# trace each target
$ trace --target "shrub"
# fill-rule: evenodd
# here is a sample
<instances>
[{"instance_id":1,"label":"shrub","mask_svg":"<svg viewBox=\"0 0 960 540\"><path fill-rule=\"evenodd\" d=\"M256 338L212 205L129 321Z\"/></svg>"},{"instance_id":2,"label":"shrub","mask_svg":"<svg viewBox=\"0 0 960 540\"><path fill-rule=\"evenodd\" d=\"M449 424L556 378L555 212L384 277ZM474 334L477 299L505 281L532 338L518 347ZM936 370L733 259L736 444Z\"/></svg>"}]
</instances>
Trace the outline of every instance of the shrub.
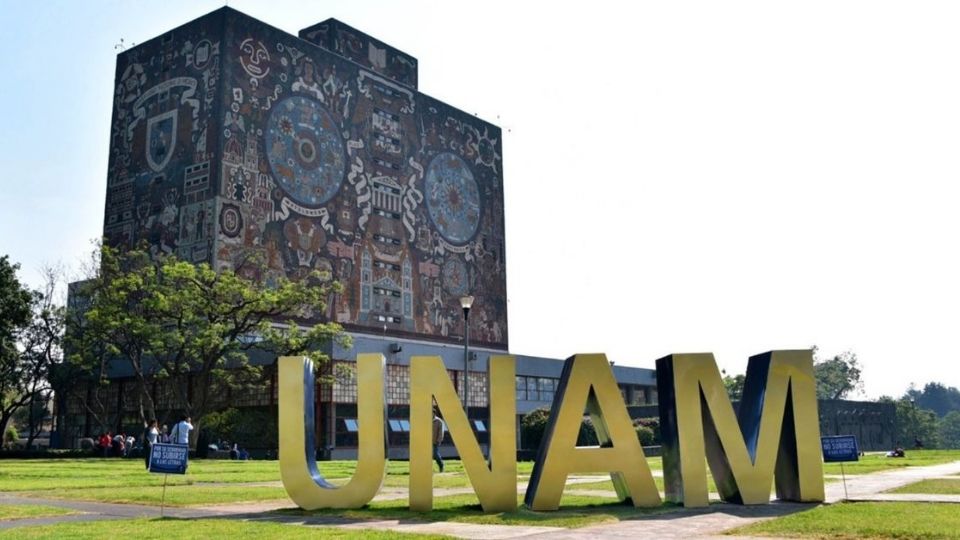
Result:
<instances>
[{"instance_id":1,"label":"shrub","mask_svg":"<svg viewBox=\"0 0 960 540\"><path fill-rule=\"evenodd\" d=\"M654 432L651 428L641 424L637 423L635 426L636 433L639 441L642 446L650 446L654 444Z\"/></svg>"},{"instance_id":2,"label":"shrub","mask_svg":"<svg viewBox=\"0 0 960 540\"><path fill-rule=\"evenodd\" d=\"M535 450L539 448L550 416L550 411L542 408L532 411L524 416L521 422L521 444L524 449ZM593 446L598 444L596 433L592 423L588 417L584 417L580 427L577 443L578 446Z\"/></svg>"},{"instance_id":3,"label":"shrub","mask_svg":"<svg viewBox=\"0 0 960 540\"><path fill-rule=\"evenodd\" d=\"M650 429L652 433L652 436L649 443L645 442L643 438L640 442L646 446L657 445L661 444L661 439L659 419L657 418L639 418L634 421L634 426L643 426ZM637 437L640 437L639 432Z\"/></svg>"},{"instance_id":4,"label":"shrub","mask_svg":"<svg viewBox=\"0 0 960 540\"><path fill-rule=\"evenodd\" d=\"M7 448L12 448L19 439L19 435L16 429L12 424L8 424L7 428L3 434L2 443L1 447Z\"/></svg>"}]
</instances>

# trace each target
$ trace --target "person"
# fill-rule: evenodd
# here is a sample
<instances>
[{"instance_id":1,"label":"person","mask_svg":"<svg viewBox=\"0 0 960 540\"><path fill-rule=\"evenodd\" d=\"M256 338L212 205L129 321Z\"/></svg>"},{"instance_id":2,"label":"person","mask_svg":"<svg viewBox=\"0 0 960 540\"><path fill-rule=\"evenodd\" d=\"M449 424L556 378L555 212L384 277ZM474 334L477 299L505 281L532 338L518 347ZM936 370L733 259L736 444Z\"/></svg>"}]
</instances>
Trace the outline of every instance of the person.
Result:
<instances>
[{"instance_id":1,"label":"person","mask_svg":"<svg viewBox=\"0 0 960 540\"><path fill-rule=\"evenodd\" d=\"M109 457L109 453L110 451L112 438L109 432L104 432L100 437L98 441L98 445L101 450L103 458Z\"/></svg>"},{"instance_id":2,"label":"person","mask_svg":"<svg viewBox=\"0 0 960 540\"><path fill-rule=\"evenodd\" d=\"M433 448L433 457L437 464L441 473L444 471L444 463L440 453L440 445L442 444L445 434L446 429L443 421L439 414L439 410L434 407L434 414L432 426L433 430L432 436Z\"/></svg>"},{"instance_id":3,"label":"person","mask_svg":"<svg viewBox=\"0 0 960 540\"><path fill-rule=\"evenodd\" d=\"M124 457L124 444L125 438L122 433L118 433L113 437L112 444L113 457Z\"/></svg>"},{"instance_id":4,"label":"person","mask_svg":"<svg viewBox=\"0 0 960 540\"><path fill-rule=\"evenodd\" d=\"M160 442L165 444L169 444L171 442L169 430L168 426L165 423L162 427L160 434Z\"/></svg>"},{"instance_id":5,"label":"person","mask_svg":"<svg viewBox=\"0 0 960 540\"><path fill-rule=\"evenodd\" d=\"M238 444L236 443L235 442L229 452L230 458L232 460L238 460L239 458L239 451Z\"/></svg>"},{"instance_id":6,"label":"person","mask_svg":"<svg viewBox=\"0 0 960 540\"><path fill-rule=\"evenodd\" d=\"M194 429L191 423L191 418L188 416L183 416L180 422L175 425L171 433L171 439L173 444L188 445L189 441L190 432Z\"/></svg>"},{"instance_id":7,"label":"person","mask_svg":"<svg viewBox=\"0 0 960 540\"><path fill-rule=\"evenodd\" d=\"M151 450L154 444L158 443L160 434L157 426L159 422L155 419L151 419L145 434L144 441L144 448L145 466L149 471L150 465L150 460Z\"/></svg>"}]
</instances>

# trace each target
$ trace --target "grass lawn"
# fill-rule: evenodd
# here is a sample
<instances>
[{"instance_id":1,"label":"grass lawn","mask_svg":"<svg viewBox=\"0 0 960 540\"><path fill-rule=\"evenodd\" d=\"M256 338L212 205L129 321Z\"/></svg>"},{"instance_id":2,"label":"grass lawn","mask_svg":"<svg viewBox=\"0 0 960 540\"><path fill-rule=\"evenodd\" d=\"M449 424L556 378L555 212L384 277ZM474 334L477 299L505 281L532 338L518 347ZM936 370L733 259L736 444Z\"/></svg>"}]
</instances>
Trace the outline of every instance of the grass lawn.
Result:
<instances>
[{"instance_id":1,"label":"grass lawn","mask_svg":"<svg viewBox=\"0 0 960 540\"><path fill-rule=\"evenodd\" d=\"M27 491L72 488L90 488L162 486L164 476L147 473L140 459L114 459L90 458L77 459L2 460L0 470L0 491ZM208 483L242 483L280 481L279 461L250 461L200 460L191 460L186 476L169 475L168 486ZM446 460L445 474L434 475L435 487L468 487L468 482L460 460ZM329 461L319 463L322 474L329 480L346 482L353 474L356 463L352 461ZM389 461L385 486L407 486L409 477L408 461ZM529 476L534 465L530 462L519 462L518 475Z\"/></svg>"},{"instance_id":2,"label":"grass lawn","mask_svg":"<svg viewBox=\"0 0 960 540\"><path fill-rule=\"evenodd\" d=\"M173 486L167 485L164 505L176 506L208 505L246 501L289 500L283 487L222 486L214 487L177 485ZM111 487L107 488L67 489L56 489L35 493L38 497L92 501L127 504L161 505L162 487L152 486L138 486L130 488Z\"/></svg>"},{"instance_id":3,"label":"grass lawn","mask_svg":"<svg viewBox=\"0 0 960 540\"><path fill-rule=\"evenodd\" d=\"M35 518L57 516L73 514L78 513L74 510L42 505L21 505L4 505L0 506L0 521L27 518Z\"/></svg>"},{"instance_id":4,"label":"grass lawn","mask_svg":"<svg viewBox=\"0 0 960 540\"><path fill-rule=\"evenodd\" d=\"M0 461L0 491L23 491L75 488L158 486L163 484L163 476L146 472L143 461L136 459L113 459L92 458L88 459L64 459L6 460ZM271 481L280 479L278 461L250 461L192 460L186 476L169 475L168 485L187 484L203 482L222 482L226 483Z\"/></svg>"},{"instance_id":5,"label":"grass lawn","mask_svg":"<svg viewBox=\"0 0 960 540\"><path fill-rule=\"evenodd\" d=\"M843 469L847 475L865 474L879 471L895 469L911 466L926 466L947 463L960 460L960 450L906 450L906 458L889 458L882 454L869 454L860 457L860 461L843 463ZM841 475L841 463L826 463L824 467L824 474Z\"/></svg>"},{"instance_id":6,"label":"grass lawn","mask_svg":"<svg viewBox=\"0 0 960 540\"><path fill-rule=\"evenodd\" d=\"M449 521L482 524L547 526L572 528L617 521L628 518L681 510L680 506L666 503L656 508L635 508L631 505L619 503L615 497L596 497L565 495L561 500L560 510L553 512L535 512L522 507L522 496L518 496L518 509L512 512L484 514L476 497L472 494L440 497L435 497L432 512L410 512L406 499L373 502L363 509L355 510L341 510L331 509L308 511L293 508L275 511L283 515L312 516L337 516L355 519L416 519L426 521Z\"/></svg>"},{"instance_id":7,"label":"grass lawn","mask_svg":"<svg viewBox=\"0 0 960 540\"><path fill-rule=\"evenodd\" d=\"M960 479L953 480L951 479L928 479L901 487L890 491L887 493L912 494L931 494L954 495L960 495ZM960 506L956 509L960 514Z\"/></svg>"},{"instance_id":8,"label":"grass lawn","mask_svg":"<svg viewBox=\"0 0 960 540\"><path fill-rule=\"evenodd\" d=\"M67 523L49 526L21 527L0 531L0 539L34 539L59 538L82 539L125 538L145 539L218 538L261 540L265 538L303 539L316 538L343 540L384 540L396 538L419 540L445 539L450 537L431 535L413 535L389 531L365 530L352 530L324 527L307 527L273 523L240 521L223 519L206 519L186 520L161 518L157 519L113 520Z\"/></svg>"},{"instance_id":9,"label":"grass lawn","mask_svg":"<svg viewBox=\"0 0 960 540\"><path fill-rule=\"evenodd\" d=\"M843 503L820 507L779 518L727 531L726 534L763 536L767 535L837 539L860 538L883 539L960 539L960 513L956 504L881 502Z\"/></svg>"}]
</instances>

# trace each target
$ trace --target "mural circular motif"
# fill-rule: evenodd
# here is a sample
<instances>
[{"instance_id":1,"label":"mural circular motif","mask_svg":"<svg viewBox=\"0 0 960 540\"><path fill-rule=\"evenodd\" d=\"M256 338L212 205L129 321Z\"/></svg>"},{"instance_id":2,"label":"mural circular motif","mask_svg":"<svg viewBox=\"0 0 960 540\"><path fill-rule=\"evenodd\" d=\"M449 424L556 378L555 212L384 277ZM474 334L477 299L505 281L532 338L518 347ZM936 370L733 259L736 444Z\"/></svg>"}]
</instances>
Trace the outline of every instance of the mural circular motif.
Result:
<instances>
[{"instance_id":1,"label":"mural circular motif","mask_svg":"<svg viewBox=\"0 0 960 540\"><path fill-rule=\"evenodd\" d=\"M456 258L451 258L444 262L441 273L443 286L447 291L453 295L463 295L467 293L469 288L468 270L466 264L462 261Z\"/></svg>"},{"instance_id":2,"label":"mural circular motif","mask_svg":"<svg viewBox=\"0 0 960 540\"><path fill-rule=\"evenodd\" d=\"M469 167L460 157L450 153L441 153L433 159L426 174L425 187L428 212L438 231L446 240L457 245L463 245L472 238L478 227L480 219L480 201L479 188Z\"/></svg>"},{"instance_id":3,"label":"mural circular motif","mask_svg":"<svg viewBox=\"0 0 960 540\"><path fill-rule=\"evenodd\" d=\"M220 218L220 223L221 229L224 235L231 238L238 237L243 227L243 221L242 216L238 207L230 204L224 204L221 209Z\"/></svg>"},{"instance_id":4,"label":"mural circular motif","mask_svg":"<svg viewBox=\"0 0 960 540\"><path fill-rule=\"evenodd\" d=\"M274 106L264 135L268 161L275 178L287 195L300 204L311 206L318 206L328 201L338 192L343 180L345 168L344 146L331 115L316 101L300 96L295 96L286 99Z\"/></svg>"}]
</instances>

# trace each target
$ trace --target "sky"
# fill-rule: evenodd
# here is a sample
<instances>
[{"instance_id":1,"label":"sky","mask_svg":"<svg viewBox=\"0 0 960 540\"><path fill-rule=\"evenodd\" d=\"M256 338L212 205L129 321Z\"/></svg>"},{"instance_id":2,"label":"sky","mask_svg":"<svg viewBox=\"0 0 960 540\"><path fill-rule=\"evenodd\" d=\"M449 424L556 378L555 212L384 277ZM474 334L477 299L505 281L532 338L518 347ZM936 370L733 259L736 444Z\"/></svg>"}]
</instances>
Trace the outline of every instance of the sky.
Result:
<instances>
[{"instance_id":1,"label":"sky","mask_svg":"<svg viewBox=\"0 0 960 540\"><path fill-rule=\"evenodd\" d=\"M678 352L711 352L729 373L743 373L749 356L774 349L819 348L824 357L852 350L863 364L864 396L901 395L910 383L960 385L960 352L955 348L960 324L960 212L956 211L960 181L960 4L945 2L511 2L231 1L230 6L291 33L333 16L418 58L420 90L503 128L510 347L512 353L564 358L578 352L603 352L617 364L652 368L657 358ZM223 5L223 1L87 2L0 0L4 30L0 35L0 97L6 109L0 128L0 162L4 171L0 196L0 253L22 264L21 278L36 287L44 264L78 265L102 231L116 45L140 43Z\"/></svg>"}]
</instances>

